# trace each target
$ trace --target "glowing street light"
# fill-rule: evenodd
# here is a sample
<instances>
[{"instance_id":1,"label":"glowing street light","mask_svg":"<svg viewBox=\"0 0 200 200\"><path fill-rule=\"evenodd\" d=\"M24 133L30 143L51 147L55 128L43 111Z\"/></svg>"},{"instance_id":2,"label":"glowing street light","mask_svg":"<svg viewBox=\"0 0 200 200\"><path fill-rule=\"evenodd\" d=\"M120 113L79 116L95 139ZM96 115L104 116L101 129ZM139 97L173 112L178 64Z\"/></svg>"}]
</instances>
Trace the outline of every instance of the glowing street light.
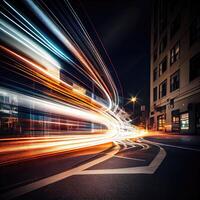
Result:
<instances>
[{"instance_id":1,"label":"glowing street light","mask_svg":"<svg viewBox=\"0 0 200 200\"><path fill-rule=\"evenodd\" d=\"M137 98L135 97L131 97L131 101L132 103L133 101L134 105L137 100Z\"/></svg>"},{"instance_id":2,"label":"glowing street light","mask_svg":"<svg viewBox=\"0 0 200 200\"><path fill-rule=\"evenodd\" d=\"M137 100L137 97L133 96L133 98L132 96L130 100L133 104L133 117L134 119L134 114L135 104Z\"/></svg>"}]
</instances>

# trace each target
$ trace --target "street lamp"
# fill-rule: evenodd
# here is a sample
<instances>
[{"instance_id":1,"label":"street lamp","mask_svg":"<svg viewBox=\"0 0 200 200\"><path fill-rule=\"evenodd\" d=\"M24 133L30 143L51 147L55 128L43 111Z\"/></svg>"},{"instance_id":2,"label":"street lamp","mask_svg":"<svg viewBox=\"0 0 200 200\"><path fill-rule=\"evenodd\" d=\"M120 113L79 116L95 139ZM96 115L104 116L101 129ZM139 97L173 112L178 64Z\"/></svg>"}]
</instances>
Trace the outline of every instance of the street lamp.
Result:
<instances>
[{"instance_id":1,"label":"street lamp","mask_svg":"<svg viewBox=\"0 0 200 200\"><path fill-rule=\"evenodd\" d=\"M137 100L137 98L135 97L131 97L130 101L133 103L133 115L134 117L134 112L135 104Z\"/></svg>"},{"instance_id":2,"label":"street lamp","mask_svg":"<svg viewBox=\"0 0 200 200\"><path fill-rule=\"evenodd\" d=\"M131 102L135 103L137 100L137 98L135 97L131 97Z\"/></svg>"}]
</instances>

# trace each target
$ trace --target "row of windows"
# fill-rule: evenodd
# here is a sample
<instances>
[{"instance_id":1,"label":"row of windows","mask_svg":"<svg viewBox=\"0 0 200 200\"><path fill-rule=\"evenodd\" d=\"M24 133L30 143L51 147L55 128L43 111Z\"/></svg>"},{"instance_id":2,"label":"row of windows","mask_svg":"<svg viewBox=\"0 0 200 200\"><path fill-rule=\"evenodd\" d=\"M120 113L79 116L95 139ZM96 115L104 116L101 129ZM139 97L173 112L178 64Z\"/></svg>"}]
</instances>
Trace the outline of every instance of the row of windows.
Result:
<instances>
[{"instance_id":1,"label":"row of windows","mask_svg":"<svg viewBox=\"0 0 200 200\"><path fill-rule=\"evenodd\" d=\"M180 28L181 21L181 17L179 13L171 24L170 29L170 38L171 40L176 33L177 33ZM159 54L161 54L165 49L167 45L167 32L163 37L161 41L160 40L159 49ZM155 48L154 53L154 62L157 58L157 48ZM155 31L158 31L156 30L154 30L154 40L155 42L155 37L157 37L157 34L155 34Z\"/></svg>"},{"instance_id":2,"label":"row of windows","mask_svg":"<svg viewBox=\"0 0 200 200\"><path fill-rule=\"evenodd\" d=\"M193 19L192 19L190 27L190 45L193 45L196 41L200 39L200 16L198 15ZM181 17L180 13L179 13L172 22L170 26L170 39L172 39L176 33L177 33L180 28L181 22ZM167 45L167 33L166 33L161 40L159 46L159 54L161 54L165 49ZM158 50L156 47L154 50L153 57L153 61L155 62L158 56Z\"/></svg>"},{"instance_id":3,"label":"row of windows","mask_svg":"<svg viewBox=\"0 0 200 200\"><path fill-rule=\"evenodd\" d=\"M159 67L157 70L157 67L154 68L153 75L153 81L157 80L159 74L159 78L167 69L167 56L160 62ZM180 57L180 42L178 41L170 51L170 65L171 65L177 61ZM158 70L159 69L159 72Z\"/></svg>"},{"instance_id":4,"label":"row of windows","mask_svg":"<svg viewBox=\"0 0 200 200\"><path fill-rule=\"evenodd\" d=\"M189 76L189 81L192 81L197 78L200 77L200 52L194 56L190 59ZM153 90L153 101L156 101L159 97L159 99L167 95L167 79L166 79L159 85L159 89L156 85ZM180 69L178 70L170 76L170 92L172 92L178 89L179 89L180 85ZM156 90L160 89L159 90L159 91ZM156 94L158 93L159 95Z\"/></svg>"},{"instance_id":5,"label":"row of windows","mask_svg":"<svg viewBox=\"0 0 200 200\"><path fill-rule=\"evenodd\" d=\"M165 79L159 86L159 87L158 89L157 86L153 89L153 101L156 101L158 97L160 98L159 99L166 96L167 92L167 79ZM180 79L180 72L179 70L177 71L173 74L170 77L170 92L172 92L178 89L179 89ZM159 89L159 97L157 94L157 90Z\"/></svg>"},{"instance_id":6,"label":"row of windows","mask_svg":"<svg viewBox=\"0 0 200 200\"><path fill-rule=\"evenodd\" d=\"M179 59L180 53L180 41L178 41L170 51L170 65L171 65ZM159 49L159 53L162 53L164 50L166 46L166 40L165 40L166 38L164 37L160 44ZM154 51L154 54L153 56L154 62L157 58L157 47Z\"/></svg>"}]
</instances>

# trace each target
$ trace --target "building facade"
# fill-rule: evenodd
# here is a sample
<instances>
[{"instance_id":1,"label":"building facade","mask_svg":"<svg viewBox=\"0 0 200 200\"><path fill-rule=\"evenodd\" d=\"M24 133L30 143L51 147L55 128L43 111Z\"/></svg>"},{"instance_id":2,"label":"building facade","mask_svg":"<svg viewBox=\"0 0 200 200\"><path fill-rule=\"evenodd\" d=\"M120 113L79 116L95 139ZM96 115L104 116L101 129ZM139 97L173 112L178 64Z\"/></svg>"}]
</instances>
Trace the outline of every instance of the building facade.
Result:
<instances>
[{"instance_id":1,"label":"building facade","mask_svg":"<svg viewBox=\"0 0 200 200\"><path fill-rule=\"evenodd\" d=\"M200 11L200 4L198 1L182 0L171 0L167 1L163 0L155 0L153 6L151 30L151 53L150 86L150 127L155 130L170 132L175 132L191 134L200 134Z\"/></svg>"}]
</instances>

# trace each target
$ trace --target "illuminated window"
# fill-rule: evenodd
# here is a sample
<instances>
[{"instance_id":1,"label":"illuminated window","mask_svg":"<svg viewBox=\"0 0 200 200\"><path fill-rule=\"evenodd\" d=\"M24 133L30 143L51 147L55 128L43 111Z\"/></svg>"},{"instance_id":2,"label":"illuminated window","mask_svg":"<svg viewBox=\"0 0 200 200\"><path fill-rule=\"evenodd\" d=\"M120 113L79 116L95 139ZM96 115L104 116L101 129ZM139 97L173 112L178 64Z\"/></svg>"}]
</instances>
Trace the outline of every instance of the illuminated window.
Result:
<instances>
[{"instance_id":1,"label":"illuminated window","mask_svg":"<svg viewBox=\"0 0 200 200\"><path fill-rule=\"evenodd\" d=\"M176 110L172 111L172 131L175 132L179 132L180 128L180 121L179 110Z\"/></svg>"},{"instance_id":2,"label":"illuminated window","mask_svg":"<svg viewBox=\"0 0 200 200\"><path fill-rule=\"evenodd\" d=\"M180 125L181 129L182 130L188 130L189 128L189 113L183 113L185 114L181 114L180 117L180 121L181 127Z\"/></svg>"},{"instance_id":3,"label":"illuminated window","mask_svg":"<svg viewBox=\"0 0 200 200\"><path fill-rule=\"evenodd\" d=\"M166 118L165 120L165 115L164 114L159 116L158 117L158 130L164 130L165 122Z\"/></svg>"},{"instance_id":4,"label":"illuminated window","mask_svg":"<svg viewBox=\"0 0 200 200\"><path fill-rule=\"evenodd\" d=\"M172 119L172 123L175 124L179 124L180 118L179 120L179 116L173 116Z\"/></svg>"}]
</instances>

